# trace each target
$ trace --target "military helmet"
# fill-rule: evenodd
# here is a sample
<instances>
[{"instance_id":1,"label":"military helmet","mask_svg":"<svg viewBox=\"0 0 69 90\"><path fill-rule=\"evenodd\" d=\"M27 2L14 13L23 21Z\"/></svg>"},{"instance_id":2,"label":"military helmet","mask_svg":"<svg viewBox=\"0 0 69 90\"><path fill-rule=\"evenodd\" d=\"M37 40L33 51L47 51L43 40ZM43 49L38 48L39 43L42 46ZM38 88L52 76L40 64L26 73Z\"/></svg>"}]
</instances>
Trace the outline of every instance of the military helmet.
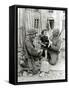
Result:
<instances>
[{"instance_id":1,"label":"military helmet","mask_svg":"<svg viewBox=\"0 0 69 90\"><path fill-rule=\"evenodd\" d=\"M32 35L37 33L38 32L34 29L30 29L32 30L28 30L27 34L28 33L27 35Z\"/></svg>"},{"instance_id":2,"label":"military helmet","mask_svg":"<svg viewBox=\"0 0 69 90\"><path fill-rule=\"evenodd\" d=\"M54 29L53 32L53 36L55 37L59 36L60 32L59 33L59 29Z\"/></svg>"}]
</instances>

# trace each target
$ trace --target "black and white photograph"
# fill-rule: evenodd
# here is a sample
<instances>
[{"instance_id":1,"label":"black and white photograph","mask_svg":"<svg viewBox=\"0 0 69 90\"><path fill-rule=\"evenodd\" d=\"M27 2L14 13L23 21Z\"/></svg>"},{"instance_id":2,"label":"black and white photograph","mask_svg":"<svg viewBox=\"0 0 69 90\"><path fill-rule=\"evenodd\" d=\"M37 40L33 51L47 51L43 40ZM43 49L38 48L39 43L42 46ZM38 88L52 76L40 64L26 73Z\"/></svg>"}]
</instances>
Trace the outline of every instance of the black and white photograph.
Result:
<instances>
[{"instance_id":1,"label":"black and white photograph","mask_svg":"<svg viewBox=\"0 0 69 90\"><path fill-rule=\"evenodd\" d=\"M65 40L65 22L66 19L65 14L65 10L46 9L33 8L18 8L17 11L17 16L18 24L17 29L18 33L17 37L18 41L17 52L17 59L18 57L17 64L17 82L24 82L37 81L41 81L58 80L65 80L65 45L66 47Z\"/></svg>"}]
</instances>

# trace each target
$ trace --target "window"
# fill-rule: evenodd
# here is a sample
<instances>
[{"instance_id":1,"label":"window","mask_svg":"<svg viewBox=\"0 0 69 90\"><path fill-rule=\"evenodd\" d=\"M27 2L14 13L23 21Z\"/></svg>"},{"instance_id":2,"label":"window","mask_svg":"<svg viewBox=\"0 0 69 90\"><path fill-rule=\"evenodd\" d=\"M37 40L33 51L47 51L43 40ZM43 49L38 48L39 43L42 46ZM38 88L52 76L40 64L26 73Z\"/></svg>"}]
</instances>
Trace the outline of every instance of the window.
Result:
<instances>
[{"instance_id":1,"label":"window","mask_svg":"<svg viewBox=\"0 0 69 90\"><path fill-rule=\"evenodd\" d=\"M48 19L47 22L47 26L46 26L48 30L51 29L55 28L54 27L54 19Z\"/></svg>"},{"instance_id":2,"label":"window","mask_svg":"<svg viewBox=\"0 0 69 90\"><path fill-rule=\"evenodd\" d=\"M37 28L38 30L39 24L39 19L34 19L34 28Z\"/></svg>"},{"instance_id":3,"label":"window","mask_svg":"<svg viewBox=\"0 0 69 90\"><path fill-rule=\"evenodd\" d=\"M54 20L49 20L51 30L52 29L54 28Z\"/></svg>"}]
</instances>

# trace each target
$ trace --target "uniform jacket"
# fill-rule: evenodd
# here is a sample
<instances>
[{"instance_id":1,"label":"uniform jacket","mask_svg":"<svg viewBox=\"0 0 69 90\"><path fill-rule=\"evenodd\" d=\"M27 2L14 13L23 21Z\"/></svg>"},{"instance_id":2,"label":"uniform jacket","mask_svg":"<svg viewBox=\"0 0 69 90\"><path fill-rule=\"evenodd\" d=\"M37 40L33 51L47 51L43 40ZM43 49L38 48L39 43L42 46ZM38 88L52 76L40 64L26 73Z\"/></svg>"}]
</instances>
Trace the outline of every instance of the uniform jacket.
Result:
<instances>
[{"instance_id":1,"label":"uniform jacket","mask_svg":"<svg viewBox=\"0 0 69 90\"><path fill-rule=\"evenodd\" d=\"M28 61L28 65L30 70L37 69L38 69L37 64L36 66L35 61L37 61L40 56L38 52L35 48L31 39L30 38L26 38L25 43L25 49L24 47L25 51L26 58ZM39 64L39 63L38 62L38 64Z\"/></svg>"},{"instance_id":2,"label":"uniform jacket","mask_svg":"<svg viewBox=\"0 0 69 90\"><path fill-rule=\"evenodd\" d=\"M59 37L53 37L50 39L52 42L52 43L50 47L48 49L48 54L47 52L49 62L51 65L55 65L56 64L58 60L58 56L60 51L61 41Z\"/></svg>"},{"instance_id":3,"label":"uniform jacket","mask_svg":"<svg viewBox=\"0 0 69 90\"><path fill-rule=\"evenodd\" d=\"M50 39L52 43L51 45L51 49L52 51L57 53L58 52L59 52L61 44L61 41L59 37L51 37L51 39Z\"/></svg>"}]
</instances>

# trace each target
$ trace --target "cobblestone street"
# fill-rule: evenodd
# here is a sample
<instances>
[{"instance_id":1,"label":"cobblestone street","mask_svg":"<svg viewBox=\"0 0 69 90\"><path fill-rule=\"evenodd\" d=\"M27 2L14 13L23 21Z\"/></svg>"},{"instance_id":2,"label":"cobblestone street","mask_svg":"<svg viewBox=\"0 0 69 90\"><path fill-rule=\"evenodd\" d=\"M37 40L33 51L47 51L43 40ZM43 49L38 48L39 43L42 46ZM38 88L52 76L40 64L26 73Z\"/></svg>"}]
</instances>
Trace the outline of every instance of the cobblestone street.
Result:
<instances>
[{"instance_id":1,"label":"cobblestone street","mask_svg":"<svg viewBox=\"0 0 69 90\"><path fill-rule=\"evenodd\" d=\"M49 73L46 73L44 77L40 77L39 74L31 76L27 76L23 77L24 76L18 77L18 81L20 82L27 81L34 81L47 80L56 80L65 79L65 63L64 59L65 57L62 51L61 50L61 54L60 52L58 63L55 65L54 66L50 65L50 69Z\"/></svg>"}]
</instances>

